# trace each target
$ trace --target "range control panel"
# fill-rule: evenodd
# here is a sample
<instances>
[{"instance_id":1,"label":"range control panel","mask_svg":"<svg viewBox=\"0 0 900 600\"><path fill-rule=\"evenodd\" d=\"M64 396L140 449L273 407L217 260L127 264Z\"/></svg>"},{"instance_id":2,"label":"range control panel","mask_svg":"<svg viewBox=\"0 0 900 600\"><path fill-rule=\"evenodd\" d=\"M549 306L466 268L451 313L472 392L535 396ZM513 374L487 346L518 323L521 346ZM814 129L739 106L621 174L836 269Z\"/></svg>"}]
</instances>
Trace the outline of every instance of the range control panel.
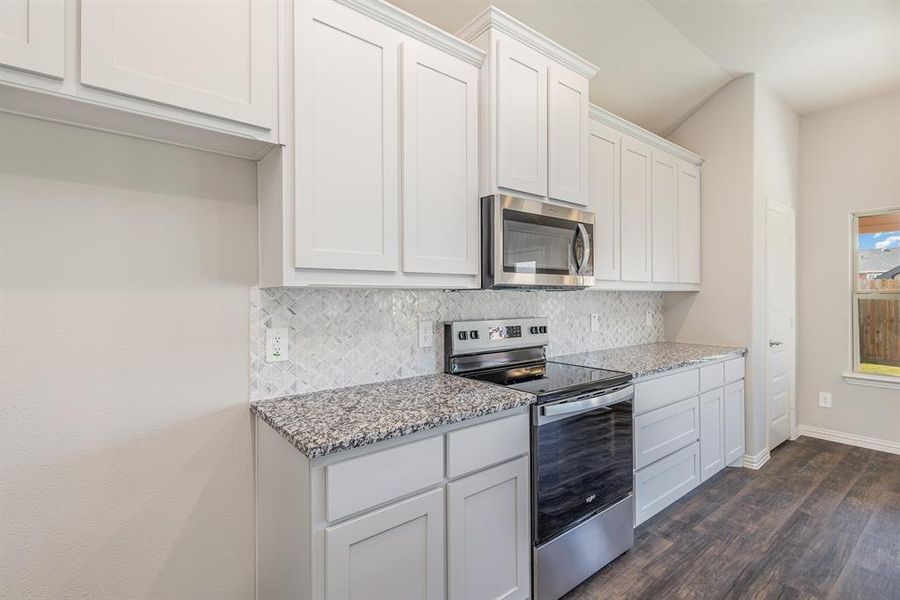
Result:
<instances>
[{"instance_id":1,"label":"range control panel","mask_svg":"<svg viewBox=\"0 0 900 600\"><path fill-rule=\"evenodd\" d=\"M549 341L549 323L546 317L494 320L460 321L445 323L445 350L452 356L485 352L547 345Z\"/></svg>"}]
</instances>

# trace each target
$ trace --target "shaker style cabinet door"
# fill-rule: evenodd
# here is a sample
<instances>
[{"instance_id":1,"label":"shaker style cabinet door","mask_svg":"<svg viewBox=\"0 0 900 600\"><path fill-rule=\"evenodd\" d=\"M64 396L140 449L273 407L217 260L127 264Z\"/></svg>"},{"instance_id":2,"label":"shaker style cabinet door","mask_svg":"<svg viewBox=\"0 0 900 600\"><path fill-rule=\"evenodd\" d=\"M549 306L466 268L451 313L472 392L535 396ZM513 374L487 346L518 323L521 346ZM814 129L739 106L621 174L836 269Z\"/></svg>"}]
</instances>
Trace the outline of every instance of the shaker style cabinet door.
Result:
<instances>
[{"instance_id":1,"label":"shaker style cabinet door","mask_svg":"<svg viewBox=\"0 0 900 600\"><path fill-rule=\"evenodd\" d=\"M651 227L652 236L651 245L652 256L651 260L652 282L676 282L678 278L677 214L678 172L678 160L670 154L654 149L652 156Z\"/></svg>"},{"instance_id":2,"label":"shaker style cabinet door","mask_svg":"<svg viewBox=\"0 0 900 600\"><path fill-rule=\"evenodd\" d=\"M548 150L549 165L548 182L548 197L581 205L587 205L589 200L588 151L589 104L587 79L559 65L550 64L549 71L548 118L549 143Z\"/></svg>"},{"instance_id":3,"label":"shaker style cabinet door","mask_svg":"<svg viewBox=\"0 0 900 600\"><path fill-rule=\"evenodd\" d=\"M65 0L1 0L0 5L0 65L8 66L58 78L64 77L65 49Z\"/></svg>"},{"instance_id":4,"label":"shaker style cabinet door","mask_svg":"<svg viewBox=\"0 0 900 600\"><path fill-rule=\"evenodd\" d=\"M722 387L700 394L700 451L701 481L705 481L724 467L724 451L723 428L724 424L723 407L724 394Z\"/></svg>"},{"instance_id":5,"label":"shaker style cabinet door","mask_svg":"<svg viewBox=\"0 0 900 600\"><path fill-rule=\"evenodd\" d=\"M652 153L649 146L627 135L623 135L621 154L621 278L625 281L650 281L651 275L650 259L651 229L651 171Z\"/></svg>"},{"instance_id":6,"label":"shaker style cabinet door","mask_svg":"<svg viewBox=\"0 0 900 600\"><path fill-rule=\"evenodd\" d=\"M453 600L525 600L530 596L531 548L529 530L530 507L529 486L529 458L523 457L448 484L448 599Z\"/></svg>"},{"instance_id":7,"label":"shaker style cabinet door","mask_svg":"<svg viewBox=\"0 0 900 600\"><path fill-rule=\"evenodd\" d=\"M537 52L511 39L497 40L497 186L507 189L542 196L547 196L547 81L548 59Z\"/></svg>"},{"instance_id":8,"label":"shaker style cabinet door","mask_svg":"<svg viewBox=\"0 0 900 600\"><path fill-rule=\"evenodd\" d=\"M621 133L600 123L591 120L589 143L589 209L595 213L594 250L595 279L616 281L620 279L620 163Z\"/></svg>"},{"instance_id":9,"label":"shaker style cabinet door","mask_svg":"<svg viewBox=\"0 0 900 600\"><path fill-rule=\"evenodd\" d=\"M81 0L81 84L268 129L274 126L278 60L277 55L277 4L272 0L182 0L175 2L152 0Z\"/></svg>"},{"instance_id":10,"label":"shaker style cabinet door","mask_svg":"<svg viewBox=\"0 0 900 600\"><path fill-rule=\"evenodd\" d=\"M325 596L327 600L445 600L444 489L440 488L381 509L325 530Z\"/></svg>"},{"instance_id":11,"label":"shaker style cabinet door","mask_svg":"<svg viewBox=\"0 0 900 600\"><path fill-rule=\"evenodd\" d=\"M336 3L300 2L294 4L295 30L295 174L295 267L387 271L397 271L399 261L399 93L398 34L392 29Z\"/></svg>"},{"instance_id":12,"label":"shaker style cabinet door","mask_svg":"<svg viewBox=\"0 0 900 600\"><path fill-rule=\"evenodd\" d=\"M477 164L478 124L478 67L411 40L402 43L403 169L402 180L403 272L450 274L477 274L479 253L479 208Z\"/></svg>"},{"instance_id":13,"label":"shaker style cabinet door","mask_svg":"<svg viewBox=\"0 0 900 600\"><path fill-rule=\"evenodd\" d=\"M744 453L744 382L741 380L725 386L724 391L724 430L725 464L730 465L741 459Z\"/></svg>"},{"instance_id":14,"label":"shaker style cabinet door","mask_svg":"<svg viewBox=\"0 0 900 600\"><path fill-rule=\"evenodd\" d=\"M678 282L700 284L700 234L701 211L700 202L700 167L680 161L678 176Z\"/></svg>"}]
</instances>

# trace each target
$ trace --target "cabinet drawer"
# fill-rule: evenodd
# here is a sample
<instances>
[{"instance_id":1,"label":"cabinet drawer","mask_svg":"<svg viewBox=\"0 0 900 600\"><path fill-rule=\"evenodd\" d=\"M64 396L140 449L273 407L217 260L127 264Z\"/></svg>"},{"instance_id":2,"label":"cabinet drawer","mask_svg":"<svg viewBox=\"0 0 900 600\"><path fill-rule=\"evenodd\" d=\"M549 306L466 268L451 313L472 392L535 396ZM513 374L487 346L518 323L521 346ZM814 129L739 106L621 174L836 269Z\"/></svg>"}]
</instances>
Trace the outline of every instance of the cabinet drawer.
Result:
<instances>
[{"instance_id":1,"label":"cabinet drawer","mask_svg":"<svg viewBox=\"0 0 900 600\"><path fill-rule=\"evenodd\" d=\"M699 393L699 374L697 369L692 369L687 371L642 382L635 383L635 414L644 413L688 397L695 396Z\"/></svg>"},{"instance_id":2,"label":"cabinet drawer","mask_svg":"<svg viewBox=\"0 0 900 600\"><path fill-rule=\"evenodd\" d=\"M449 433L447 448L447 474L450 479L508 459L527 453L529 448L529 418L527 414L521 414L501 419Z\"/></svg>"},{"instance_id":3,"label":"cabinet drawer","mask_svg":"<svg viewBox=\"0 0 900 600\"><path fill-rule=\"evenodd\" d=\"M699 402L697 396L638 416L634 419L635 440L635 468L640 469L698 440L699 436Z\"/></svg>"},{"instance_id":4,"label":"cabinet drawer","mask_svg":"<svg viewBox=\"0 0 900 600\"><path fill-rule=\"evenodd\" d=\"M328 521L333 521L401 496L443 482L443 436L437 436L326 466L326 517Z\"/></svg>"},{"instance_id":5,"label":"cabinet drawer","mask_svg":"<svg viewBox=\"0 0 900 600\"><path fill-rule=\"evenodd\" d=\"M744 370L745 368L744 357L728 360L724 362L724 383L729 383L744 379Z\"/></svg>"},{"instance_id":6,"label":"cabinet drawer","mask_svg":"<svg viewBox=\"0 0 900 600\"><path fill-rule=\"evenodd\" d=\"M695 443L636 473L635 482L636 513L635 518L637 526L659 512L685 494L696 487L700 482L699 451L699 443Z\"/></svg>"},{"instance_id":7,"label":"cabinet drawer","mask_svg":"<svg viewBox=\"0 0 900 600\"><path fill-rule=\"evenodd\" d=\"M705 392L723 386L724 382L724 362L700 368L700 393Z\"/></svg>"}]
</instances>

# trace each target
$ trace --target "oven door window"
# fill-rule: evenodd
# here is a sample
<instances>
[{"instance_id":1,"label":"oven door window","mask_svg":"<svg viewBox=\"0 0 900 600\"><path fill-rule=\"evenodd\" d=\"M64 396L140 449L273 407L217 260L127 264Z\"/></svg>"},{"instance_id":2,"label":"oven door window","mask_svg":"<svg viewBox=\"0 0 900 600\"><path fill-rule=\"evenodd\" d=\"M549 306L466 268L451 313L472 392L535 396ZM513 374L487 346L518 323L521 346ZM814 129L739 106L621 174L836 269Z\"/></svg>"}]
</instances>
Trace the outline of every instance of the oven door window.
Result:
<instances>
[{"instance_id":1,"label":"oven door window","mask_svg":"<svg viewBox=\"0 0 900 600\"><path fill-rule=\"evenodd\" d=\"M536 468L534 537L537 544L544 543L590 516L625 498L632 491L633 469L632 444L632 405L630 400L533 427Z\"/></svg>"},{"instance_id":2,"label":"oven door window","mask_svg":"<svg viewBox=\"0 0 900 600\"><path fill-rule=\"evenodd\" d=\"M560 275L577 275L579 266L577 262L582 260L584 243L581 239L583 234L579 231L578 224L572 221L517 211L506 208L503 212L503 271L509 273L518 273ZM587 234L592 235L592 227L583 225Z\"/></svg>"}]
</instances>

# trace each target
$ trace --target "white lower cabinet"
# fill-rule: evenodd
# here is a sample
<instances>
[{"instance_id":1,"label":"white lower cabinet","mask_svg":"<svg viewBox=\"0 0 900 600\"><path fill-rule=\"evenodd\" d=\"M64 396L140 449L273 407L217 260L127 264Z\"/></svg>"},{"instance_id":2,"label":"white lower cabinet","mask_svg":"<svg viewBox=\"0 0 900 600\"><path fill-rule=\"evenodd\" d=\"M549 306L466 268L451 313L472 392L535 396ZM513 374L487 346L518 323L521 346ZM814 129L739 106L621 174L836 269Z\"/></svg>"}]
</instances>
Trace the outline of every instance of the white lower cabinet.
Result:
<instances>
[{"instance_id":1,"label":"white lower cabinet","mask_svg":"<svg viewBox=\"0 0 900 600\"><path fill-rule=\"evenodd\" d=\"M635 524L639 525L729 465L739 466L744 450L743 399L743 379L735 379L743 376L743 356L687 369L671 374L651 377L635 382L634 456L635 464Z\"/></svg>"},{"instance_id":2,"label":"white lower cabinet","mask_svg":"<svg viewBox=\"0 0 900 600\"><path fill-rule=\"evenodd\" d=\"M528 478L529 462L527 456L450 483L447 487L448 523L448 599L453 600L515 600L528 598L530 589L529 522L530 507Z\"/></svg>"},{"instance_id":3,"label":"white lower cabinet","mask_svg":"<svg viewBox=\"0 0 900 600\"><path fill-rule=\"evenodd\" d=\"M444 598L444 489L436 489L421 495L327 529L325 533L325 587L327 600L346 600L367 598L374 600L438 600Z\"/></svg>"},{"instance_id":4,"label":"white lower cabinet","mask_svg":"<svg viewBox=\"0 0 900 600\"><path fill-rule=\"evenodd\" d=\"M479 419L475 424L451 424L412 441L386 440L367 447L309 459L263 421L257 419L256 448L257 599L262 600L460 600L527 600L531 594L529 418L526 409L517 409L511 415ZM474 460L465 448L477 444L485 460Z\"/></svg>"},{"instance_id":5,"label":"white lower cabinet","mask_svg":"<svg viewBox=\"0 0 900 600\"><path fill-rule=\"evenodd\" d=\"M723 429L725 464L730 465L734 464L742 459L744 452L744 382L742 380L727 385L724 389L723 409L724 417L724 425Z\"/></svg>"},{"instance_id":6,"label":"white lower cabinet","mask_svg":"<svg viewBox=\"0 0 900 600\"><path fill-rule=\"evenodd\" d=\"M721 387L705 393L700 396L700 446L701 480L704 481L719 471L725 466L724 457L724 445L723 432L724 422L723 399L724 395Z\"/></svg>"}]
</instances>

